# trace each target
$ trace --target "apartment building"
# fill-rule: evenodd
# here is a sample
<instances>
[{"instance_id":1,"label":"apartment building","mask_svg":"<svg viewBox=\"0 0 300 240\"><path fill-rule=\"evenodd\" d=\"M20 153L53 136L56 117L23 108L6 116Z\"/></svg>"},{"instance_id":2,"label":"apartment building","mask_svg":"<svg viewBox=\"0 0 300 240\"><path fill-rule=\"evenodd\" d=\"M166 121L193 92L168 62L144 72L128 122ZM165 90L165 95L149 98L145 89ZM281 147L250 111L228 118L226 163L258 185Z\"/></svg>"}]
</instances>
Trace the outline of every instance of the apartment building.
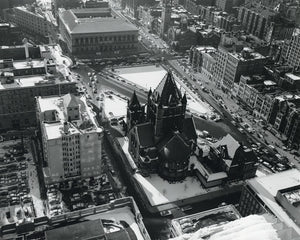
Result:
<instances>
[{"instance_id":1,"label":"apartment building","mask_svg":"<svg viewBox=\"0 0 300 240\"><path fill-rule=\"evenodd\" d=\"M272 78L263 74L258 75L247 75L249 76L243 75L241 76L240 81L237 88L236 97L244 104L253 111L253 115L266 121L268 121L271 110L273 105L274 97L279 92L281 92L277 84L273 80Z\"/></svg>"},{"instance_id":2,"label":"apartment building","mask_svg":"<svg viewBox=\"0 0 300 240\"><path fill-rule=\"evenodd\" d=\"M284 45L282 49L281 58L284 62L292 67L296 68L300 68L300 31L296 33L295 33L290 40L285 41Z\"/></svg>"},{"instance_id":3,"label":"apartment building","mask_svg":"<svg viewBox=\"0 0 300 240\"><path fill-rule=\"evenodd\" d=\"M293 93L283 93L274 98L274 103L272 107L269 119L269 123L280 133L284 135L289 146L293 147L298 148L300 147L300 123L299 125L300 119L300 95Z\"/></svg>"},{"instance_id":4,"label":"apartment building","mask_svg":"<svg viewBox=\"0 0 300 240\"><path fill-rule=\"evenodd\" d=\"M103 130L97 123L94 115L87 104L85 97L80 98L71 94L67 94L62 96L40 97L36 97L37 111L37 118L40 125L42 136L44 159L46 164L43 169L45 181L46 185L72 179L94 177L100 175L101 171L101 152L102 146Z\"/></svg>"},{"instance_id":5,"label":"apartment building","mask_svg":"<svg viewBox=\"0 0 300 240\"><path fill-rule=\"evenodd\" d=\"M207 46L199 46L195 47L190 48L190 63L195 71L200 72L208 79L211 79L212 77L213 68L216 61L216 57L217 51L218 50L213 47Z\"/></svg>"},{"instance_id":6,"label":"apartment building","mask_svg":"<svg viewBox=\"0 0 300 240\"><path fill-rule=\"evenodd\" d=\"M7 21L15 23L18 27L24 31L39 37L43 37L44 38L53 33L56 27L56 22L51 12L45 12L40 9L33 6L27 5L29 6L21 6L13 8L5 11L5 17Z\"/></svg>"}]
</instances>

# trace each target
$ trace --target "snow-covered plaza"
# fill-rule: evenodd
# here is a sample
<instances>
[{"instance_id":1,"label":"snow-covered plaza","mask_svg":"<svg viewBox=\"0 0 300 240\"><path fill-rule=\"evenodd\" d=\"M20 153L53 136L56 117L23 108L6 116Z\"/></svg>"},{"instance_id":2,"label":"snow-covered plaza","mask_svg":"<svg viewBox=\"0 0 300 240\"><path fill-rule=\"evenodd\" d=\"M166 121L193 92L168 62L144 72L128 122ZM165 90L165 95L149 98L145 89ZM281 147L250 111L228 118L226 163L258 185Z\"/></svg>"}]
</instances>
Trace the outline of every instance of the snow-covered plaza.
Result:
<instances>
[{"instance_id":1,"label":"snow-covered plaza","mask_svg":"<svg viewBox=\"0 0 300 240\"><path fill-rule=\"evenodd\" d=\"M167 72L164 68L159 65L148 65L146 66L132 67L115 69L114 73L125 80L132 83L139 87L143 88L145 90L155 89ZM174 77L177 84L182 93L186 93L188 98L188 102L187 107L192 113L196 114L209 116L209 115L213 114L213 109L208 103L204 102L195 94L174 74Z\"/></svg>"}]
</instances>

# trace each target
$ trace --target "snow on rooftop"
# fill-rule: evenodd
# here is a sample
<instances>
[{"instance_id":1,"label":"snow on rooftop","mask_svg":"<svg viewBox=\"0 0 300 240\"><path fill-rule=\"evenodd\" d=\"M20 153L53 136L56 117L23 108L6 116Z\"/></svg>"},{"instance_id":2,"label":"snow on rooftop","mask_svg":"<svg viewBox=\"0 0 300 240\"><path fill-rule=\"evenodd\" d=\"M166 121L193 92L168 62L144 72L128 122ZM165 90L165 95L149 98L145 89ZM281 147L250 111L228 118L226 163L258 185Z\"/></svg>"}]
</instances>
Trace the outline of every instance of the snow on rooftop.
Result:
<instances>
[{"instance_id":1,"label":"snow on rooftop","mask_svg":"<svg viewBox=\"0 0 300 240\"><path fill-rule=\"evenodd\" d=\"M115 69L114 73L123 78L127 81L131 82L136 85L141 87L146 90L155 89L164 77L167 72L163 67L155 65L148 65L146 66L123 68ZM187 94L188 98L187 104L187 108L192 112L198 114L212 114L212 108L206 103L197 98L195 98L195 94L192 94L190 89L186 86L179 80L177 76L173 75L177 85L181 92Z\"/></svg>"},{"instance_id":2,"label":"snow on rooftop","mask_svg":"<svg viewBox=\"0 0 300 240\"><path fill-rule=\"evenodd\" d=\"M133 176L137 182L141 187L146 195L151 205L155 206L169 203L208 193L209 192L220 189L219 187L214 187L207 189L202 188L200 181L195 177L187 177L183 182L177 182L173 184L163 179L156 174L152 174L148 177L144 177L139 173L135 173ZM131 167L135 169L136 167L135 163L128 151L128 140L125 136L124 138L119 138L117 139Z\"/></svg>"},{"instance_id":3,"label":"snow on rooftop","mask_svg":"<svg viewBox=\"0 0 300 240\"><path fill-rule=\"evenodd\" d=\"M300 233L300 228L287 214L283 208L279 205L275 199L278 190L300 185L300 172L296 169L292 169L286 171L261 177L254 178L247 181L251 187L266 205L278 218L289 226L294 228L299 235Z\"/></svg>"},{"instance_id":4,"label":"snow on rooftop","mask_svg":"<svg viewBox=\"0 0 300 240\"><path fill-rule=\"evenodd\" d=\"M300 76L296 75L292 73L286 73L285 75L295 81L299 81L298 80L300 81Z\"/></svg>"},{"instance_id":5,"label":"snow on rooftop","mask_svg":"<svg viewBox=\"0 0 300 240\"><path fill-rule=\"evenodd\" d=\"M207 190L202 188L200 181L195 177L188 177L184 180L182 182L178 182L173 184L167 181L162 179L161 177L156 174L152 174L148 177L143 177L140 173L135 173L133 176L138 183L144 191L149 201L152 206L160 205L177 201L207 193Z\"/></svg>"},{"instance_id":6,"label":"snow on rooftop","mask_svg":"<svg viewBox=\"0 0 300 240\"><path fill-rule=\"evenodd\" d=\"M233 158L235 154L236 151L240 146L239 142L234 139L230 134L228 134L220 140L215 143L211 144L213 145L213 147L217 148L217 147L225 145L227 146L228 154L231 158Z\"/></svg>"},{"instance_id":7,"label":"snow on rooftop","mask_svg":"<svg viewBox=\"0 0 300 240\"><path fill-rule=\"evenodd\" d=\"M118 75L126 80L131 82L144 88L147 90L152 89L152 90L156 88L167 72L165 69L160 66L152 65L148 66L136 67L128 68L124 68L116 69L115 71Z\"/></svg>"},{"instance_id":8,"label":"snow on rooftop","mask_svg":"<svg viewBox=\"0 0 300 240\"><path fill-rule=\"evenodd\" d=\"M251 240L255 239L268 240L280 240L277 233L275 228L272 225L272 223L267 221L263 216L257 215L251 215L249 216L232 221L220 226L205 227L200 229L196 232L192 234L185 234L181 236L171 239L174 240L200 240L204 239L209 240Z\"/></svg>"},{"instance_id":9,"label":"snow on rooftop","mask_svg":"<svg viewBox=\"0 0 300 240\"><path fill-rule=\"evenodd\" d=\"M138 240L144 240L144 238L142 234L136 221L135 222L135 217L131 211L129 207L121 207L123 208L119 208L103 213L91 215L87 217L86 218L90 220L95 220L101 218L101 219L112 220L119 222L121 221L125 221L130 227L134 232Z\"/></svg>"},{"instance_id":10,"label":"snow on rooftop","mask_svg":"<svg viewBox=\"0 0 300 240\"><path fill-rule=\"evenodd\" d=\"M63 126L66 119L63 100L63 96L61 97L56 96L54 97L38 97L38 103L41 113L49 111L55 110L58 117L58 121L50 123L44 122L43 124L45 128L45 132L48 140L60 138L62 135ZM90 120L93 125L93 130L99 133L103 131L98 125L95 119L92 109L87 105L85 97L81 97L80 100L81 101L80 110L81 115L86 117ZM83 132L92 130L90 128L86 129L80 129L80 131L76 125L69 123L69 130L71 134ZM78 127L82 123L83 119L77 121Z\"/></svg>"},{"instance_id":11,"label":"snow on rooftop","mask_svg":"<svg viewBox=\"0 0 300 240\"><path fill-rule=\"evenodd\" d=\"M45 65L44 60L37 60L36 59L29 61L25 60L19 61L14 61L13 64L14 69L18 69L33 68L40 68L45 67Z\"/></svg>"},{"instance_id":12,"label":"snow on rooftop","mask_svg":"<svg viewBox=\"0 0 300 240\"><path fill-rule=\"evenodd\" d=\"M127 107L127 101L126 101L115 95L111 95L111 97L105 95L104 100L104 111L107 118L112 118L124 116L126 115Z\"/></svg>"}]
</instances>

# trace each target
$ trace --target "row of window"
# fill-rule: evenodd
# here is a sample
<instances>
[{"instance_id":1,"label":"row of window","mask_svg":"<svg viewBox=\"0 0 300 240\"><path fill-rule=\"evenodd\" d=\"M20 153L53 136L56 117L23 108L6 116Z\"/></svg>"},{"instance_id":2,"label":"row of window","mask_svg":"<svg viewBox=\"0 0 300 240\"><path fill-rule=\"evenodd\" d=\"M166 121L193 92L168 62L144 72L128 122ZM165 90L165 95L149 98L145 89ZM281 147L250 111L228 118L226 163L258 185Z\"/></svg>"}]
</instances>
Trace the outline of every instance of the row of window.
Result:
<instances>
[{"instance_id":1,"label":"row of window","mask_svg":"<svg viewBox=\"0 0 300 240\"><path fill-rule=\"evenodd\" d=\"M135 47L135 45L133 44L129 44L125 45L108 45L90 46L80 47L76 48L75 46L74 50L78 52L81 51L81 52L90 51L104 51L102 52L109 51L114 51L130 49L134 49Z\"/></svg>"},{"instance_id":2,"label":"row of window","mask_svg":"<svg viewBox=\"0 0 300 240\"><path fill-rule=\"evenodd\" d=\"M135 35L122 35L124 36L118 35L120 36L109 36L97 37L93 37L87 38L89 37L81 38L75 38L75 44L87 44L85 43L91 44L96 43L100 43L104 41L112 41L117 42L130 41L134 41L135 39Z\"/></svg>"}]
</instances>

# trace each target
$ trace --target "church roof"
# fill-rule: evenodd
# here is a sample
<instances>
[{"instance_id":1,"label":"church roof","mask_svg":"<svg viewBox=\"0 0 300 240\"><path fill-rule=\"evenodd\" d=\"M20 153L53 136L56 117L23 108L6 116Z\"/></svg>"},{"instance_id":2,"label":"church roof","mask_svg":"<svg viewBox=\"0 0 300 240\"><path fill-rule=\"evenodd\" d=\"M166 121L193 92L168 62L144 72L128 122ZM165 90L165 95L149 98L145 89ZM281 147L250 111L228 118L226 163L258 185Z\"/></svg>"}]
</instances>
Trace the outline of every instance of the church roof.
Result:
<instances>
[{"instance_id":1,"label":"church roof","mask_svg":"<svg viewBox=\"0 0 300 240\"><path fill-rule=\"evenodd\" d=\"M230 134L228 134L220 140L213 144L213 147L218 148L220 146L227 146L227 148L228 154L230 158L233 158L235 154L237 149L241 146L239 142L234 139Z\"/></svg>"},{"instance_id":2,"label":"church roof","mask_svg":"<svg viewBox=\"0 0 300 240\"><path fill-rule=\"evenodd\" d=\"M135 127L136 129L138 139L141 146L142 147L149 147L154 145L154 130L152 124L148 122L149 123L139 124Z\"/></svg>"},{"instance_id":3,"label":"church roof","mask_svg":"<svg viewBox=\"0 0 300 240\"><path fill-rule=\"evenodd\" d=\"M130 109L135 108L139 108L141 106L136 94L135 90L130 100L129 101L128 105Z\"/></svg>"},{"instance_id":4,"label":"church roof","mask_svg":"<svg viewBox=\"0 0 300 240\"><path fill-rule=\"evenodd\" d=\"M166 106L172 103L178 104L181 101L182 97L181 93L178 88L171 72L168 72L156 88L153 93L155 99L158 104Z\"/></svg>"},{"instance_id":5,"label":"church roof","mask_svg":"<svg viewBox=\"0 0 300 240\"><path fill-rule=\"evenodd\" d=\"M185 118L183 121L183 129L182 133L190 140L196 139L197 137L195 125L193 118L192 117L190 118Z\"/></svg>"},{"instance_id":6,"label":"church roof","mask_svg":"<svg viewBox=\"0 0 300 240\"><path fill-rule=\"evenodd\" d=\"M163 147L162 145L162 147L159 152L160 152L163 161L172 162L180 162L186 160L189 156L191 152L189 145L188 145L178 133L175 133Z\"/></svg>"}]
</instances>

